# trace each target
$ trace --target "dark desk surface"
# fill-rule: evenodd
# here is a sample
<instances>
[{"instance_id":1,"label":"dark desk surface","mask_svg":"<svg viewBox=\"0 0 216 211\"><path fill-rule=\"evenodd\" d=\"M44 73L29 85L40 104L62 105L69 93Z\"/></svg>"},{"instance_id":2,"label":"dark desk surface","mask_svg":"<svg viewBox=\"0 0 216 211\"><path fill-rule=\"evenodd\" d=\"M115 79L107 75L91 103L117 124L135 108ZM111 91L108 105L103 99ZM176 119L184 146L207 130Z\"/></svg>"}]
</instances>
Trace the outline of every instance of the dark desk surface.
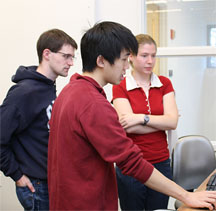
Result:
<instances>
[{"instance_id":1,"label":"dark desk surface","mask_svg":"<svg viewBox=\"0 0 216 211\"><path fill-rule=\"evenodd\" d=\"M205 190L206 188L206 186L209 180L210 176L214 173L216 173L216 168L203 182L198 188L196 191ZM177 210L180 211L199 211L197 210L202 211L200 210L204 211L202 210L208 210L210 209L205 209L191 208L185 205L183 205Z\"/></svg>"}]
</instances>

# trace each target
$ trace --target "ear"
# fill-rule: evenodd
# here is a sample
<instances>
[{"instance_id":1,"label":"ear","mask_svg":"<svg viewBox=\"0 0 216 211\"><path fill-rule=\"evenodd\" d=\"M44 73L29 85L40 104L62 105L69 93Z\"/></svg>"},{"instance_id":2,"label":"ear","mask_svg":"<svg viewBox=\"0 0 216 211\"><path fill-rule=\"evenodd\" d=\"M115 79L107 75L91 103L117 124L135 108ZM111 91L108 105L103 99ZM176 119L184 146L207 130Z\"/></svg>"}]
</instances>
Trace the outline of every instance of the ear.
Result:
<instances>
[{"instance_id":1,"label":"ear","mask_svg":"<svg viewBox=\"0 0 216 211\"><path fill-rule=\"evenodd\" d=\"M49 56L51 52L49 49L44 49L43 52L43 59L48 60L49 60Z\"/></svg>"},{"instance_id":2,"label":"ear","mask_svg":"<svg viewBox=\"0 0 216 211\"><path fill-rule=\"evenodd\" d=\"M131 53L128 58L130 62L131 60L132 62L133 56Z\"/></svg>"},{"instance_id":3,"label":"ear","mask_svg":"<svg viewBox=\"0 0 216 211\"><path fill-rule=\"evenodd\" d=\"M97 66L103 68L105 65L104 60L105 60L103 56L99 55L97 58L96 62Z\"/></svg>"}]
</instances>

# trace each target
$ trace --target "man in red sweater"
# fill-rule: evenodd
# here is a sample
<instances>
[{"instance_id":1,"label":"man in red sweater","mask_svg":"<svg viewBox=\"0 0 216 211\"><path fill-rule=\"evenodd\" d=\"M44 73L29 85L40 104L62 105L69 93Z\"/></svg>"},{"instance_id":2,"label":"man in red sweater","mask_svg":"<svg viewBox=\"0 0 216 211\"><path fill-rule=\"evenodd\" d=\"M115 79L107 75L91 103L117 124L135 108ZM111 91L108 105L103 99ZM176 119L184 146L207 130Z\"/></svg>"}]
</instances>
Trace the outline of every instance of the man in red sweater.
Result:
<instances>
[{"instance_id":1,"label":"man in red sweater","mask_svg":"<svg viewBox=\"0 0 216 211\"><path fill-rule=\"evenodd\" d=\"M149 163L143 159L142 154L139 149L126 135L118 120L117 113L106 99L106 96L102 87L109 83L114 84L119 84L129 66L128 59L130 52L137 53L138 45L136 39L129 29L117 23L111 22L102 22L97 24L86 32L82 38L81 43L81 53L83 65L83 75L75 74L71 77L69 84L65 86L55 102L53 108L50 123L50 134L48 152L48 182L50 201L50 210L118 210L118 200L117 187L114 166L115 162L124 174L132 176L151 188L176 198L193 207L207 207L213 210L212 203L216 204L216 192L203 192L189 193L173 182L162 175Z\"/></svg>"}]
</instances>

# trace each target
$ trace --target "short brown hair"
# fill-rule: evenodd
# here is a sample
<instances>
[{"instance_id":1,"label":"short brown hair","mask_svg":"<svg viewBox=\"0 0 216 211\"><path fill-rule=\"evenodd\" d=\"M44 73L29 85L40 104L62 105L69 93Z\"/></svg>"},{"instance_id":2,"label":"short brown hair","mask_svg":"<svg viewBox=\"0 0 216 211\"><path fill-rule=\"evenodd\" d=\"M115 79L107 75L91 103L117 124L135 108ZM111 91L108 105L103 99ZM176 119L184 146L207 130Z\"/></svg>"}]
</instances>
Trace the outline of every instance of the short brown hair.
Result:
<instances>
[{"instance_id":1,"label":"short brown hair","mask_svg":"<svg viewBox=\"0 0 216 211\"><path fill-rule=\"evenodd\" d=\"M42 56L44 49L48 49L53 52L56 52L60 50L64 44L66 44L70 45L74 48L77 49L77 44L73 38L72 38L67 34L63 31L58 29L51 29L41 34L37 42L37 52L39 60L39 62L40 64L42 60Z\"/></svg>"}]
</instances>

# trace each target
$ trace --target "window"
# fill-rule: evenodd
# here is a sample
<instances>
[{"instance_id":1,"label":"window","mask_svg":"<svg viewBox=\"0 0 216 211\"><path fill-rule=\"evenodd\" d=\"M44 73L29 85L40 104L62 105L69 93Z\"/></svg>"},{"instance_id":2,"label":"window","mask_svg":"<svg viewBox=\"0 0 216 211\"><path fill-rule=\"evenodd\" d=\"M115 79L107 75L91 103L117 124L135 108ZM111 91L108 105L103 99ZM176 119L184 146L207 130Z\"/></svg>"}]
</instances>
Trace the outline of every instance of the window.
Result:
<instances>
[{"instance_id":1,"label":"window","mask_svg":"<svg viewBox=\"0 0 216 211\"><path fill-rule=\"evenodd\" d=\"M216 25L208 25L207 28L207 44L210 46L216 46ZM215 68L216 66L216 56L212 56L214 57L208 57L207 60L207 67L210 68Z\"/></svg>"},{"instance_id":2,"label":"window","mask_svg":"<svg viewBox=\"0 0 216 211\"><path fill-rule=\"evenodd\" d=\"M152 36L156 40L158 47L157 55L158 66L154 68L155 73L169 77L172 82L175 92L176 100L180 115L177 130L178 137L190 134L198 134L206 136L212 141L216 141L216 131L214 127L216 123L216 99L215 101L216 92L216 26L215 22L216 0L145 0L146 3L145 8L147 19L147 23L146 32Z\"/></svg>"}]
</instances>

